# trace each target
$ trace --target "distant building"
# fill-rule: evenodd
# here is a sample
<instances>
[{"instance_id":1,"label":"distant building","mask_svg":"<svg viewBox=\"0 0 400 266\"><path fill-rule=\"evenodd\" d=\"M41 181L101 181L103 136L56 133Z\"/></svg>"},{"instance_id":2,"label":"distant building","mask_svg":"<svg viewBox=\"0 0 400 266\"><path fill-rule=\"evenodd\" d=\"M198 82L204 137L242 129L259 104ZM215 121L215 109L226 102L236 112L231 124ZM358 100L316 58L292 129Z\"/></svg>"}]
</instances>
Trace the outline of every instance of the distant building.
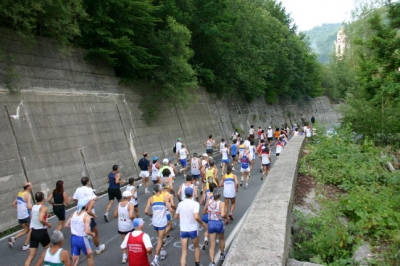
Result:
<instances>
[{"instance_id":1,"label":"distant building","mask_svg":"<svg viewBox=\"0 0 400 266\"><path fill-rule=\"evenodd\" d=\"M337 34L337 38L334 44L335 44L335 49L336 57L340 58L343 57L345 51L346 45L346 39L347 37L344 31L344 27L342 26L338 32Z\"/></svg>"}]
</instances>

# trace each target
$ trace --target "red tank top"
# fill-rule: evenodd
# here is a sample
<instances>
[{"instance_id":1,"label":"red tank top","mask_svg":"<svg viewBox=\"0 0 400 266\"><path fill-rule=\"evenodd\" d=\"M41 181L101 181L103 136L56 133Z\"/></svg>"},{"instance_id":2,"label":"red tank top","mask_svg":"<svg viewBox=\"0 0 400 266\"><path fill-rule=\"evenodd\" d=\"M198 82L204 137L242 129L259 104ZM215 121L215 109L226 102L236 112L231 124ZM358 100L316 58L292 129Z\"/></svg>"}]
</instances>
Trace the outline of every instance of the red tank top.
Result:
<instances>
[{"instance_id":1,"label":"red tank top","mask_svg":"<svg viewBox=\"0 0 400 266\"><path fill-rule=\"evenodd\" d=\"M133 237L131 232L130 234L129 232L129 236L127 244L128 256L129 266L150 266L147 255L147 251L144 244L143 239L144 232L143 231L140 235Z\"/></svg>"}]
</instances>

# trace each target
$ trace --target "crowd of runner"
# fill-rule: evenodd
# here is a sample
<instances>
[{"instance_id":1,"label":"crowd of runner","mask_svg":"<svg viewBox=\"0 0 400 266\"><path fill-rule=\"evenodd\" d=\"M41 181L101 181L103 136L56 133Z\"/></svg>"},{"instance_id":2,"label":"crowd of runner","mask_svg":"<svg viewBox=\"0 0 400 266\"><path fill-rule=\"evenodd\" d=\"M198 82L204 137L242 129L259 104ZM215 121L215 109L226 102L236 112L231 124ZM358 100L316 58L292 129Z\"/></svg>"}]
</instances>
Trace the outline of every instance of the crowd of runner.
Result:
<instances>
[{"instance_id":1,"label":"crowd of runner","mask_svg":"<svg viewBox=\"0 0 400 266\"><path fill-rule=\"evenodd\" d=\"M122 256L121 263L142 266L149 265L156 266L168 255L164 245L169 242L173 219L180 219L180 234L182 250L180 262L182 266L187 265L186 259L190 240L194 247L195 266L200 266L200 243L199 226L204 228L202 250L209 249L210 265L217 265L214 260L216 243L219 243L220 260L226 259L224 234L225 226L234 219L235 201L239 187L249 188L251 179L251 172L254 167L260 167L261 180L267 177L270 170L272 152L274 148L276 160L288 142L290 135L311 135L310 127L306 126L300 130L296 125L291 129L285 127L273 129L270 125L265 132L260 126L257 131L251 126L244 139L235 130L230 141L223 139L217 144L211 135L204 141L205 153L200 156L195 152L191 156L179 137L173 148L177 161L175 165L172 158L164 158L160 163L157 156L153 156L151 162L146 151L138 163L145 194L150 194L144 210L145 215L151 216L152 226L158 237L157 245L153 247L149 236L144 230L144 221L138 207L138 188L135 179L122 180L118 165L114 165L106 180L109 185L108 190L109 201L103 217L107 223L110 219L109 213L115 198L118 202L112 216L118 219L118 232L121 236L121 248ZM81 251L86 257L88 266L94 265L93 253L100 254L105 250L105 244L101 244L96 222L95 204L98 198L92 188L88 177L82 177L81 182L82 186L77 188L71 199L64 189L64 181L57 181L55 188L46 199L44 193L36 192L34 196L36 204L33 205L31 196L32 186L30 182L25 183L12 205L17 209L18 220L23 230L8 239L8 245L13 248L15 241L26 234L26 238L21 250L30 250L24 266L29 266L35 258L39 243L45 248L36 265L78 265ZM51 238L47 230L53 226L47 220L48 210L45 204L45 200L53 206L53 213L59 219ZM64 226L71 231L70 251L63 249L64 238L62 232ZM71 201L77 202L77 209L70 216L66 217L66 207ZM173 185L179 173L185 179L176 192ZM215 163L214 157L221 155L220 170ZM260 165L255 166L256 155L260 158ZM128 183L125 190L121 193L121 185Z\"/></svg>"}]
</instances>

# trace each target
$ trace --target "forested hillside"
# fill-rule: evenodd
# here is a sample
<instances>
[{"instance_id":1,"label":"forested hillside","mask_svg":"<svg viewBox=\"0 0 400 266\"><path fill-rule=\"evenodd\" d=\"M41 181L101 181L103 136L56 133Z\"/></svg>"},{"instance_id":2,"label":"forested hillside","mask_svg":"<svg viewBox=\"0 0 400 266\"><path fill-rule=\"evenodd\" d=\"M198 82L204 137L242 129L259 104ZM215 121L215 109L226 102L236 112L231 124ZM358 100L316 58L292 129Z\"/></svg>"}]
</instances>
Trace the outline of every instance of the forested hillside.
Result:
<instances>
[{"instance_id":1,"label":"forested hillside","mask_svg":"<svg viewBox=\"0 0 400 266\"><path fill-rule=\"evenodd\" d=\"M337 33L341 26L341 23L335 23L333 24L324 24L321 26L314 27L313 29L304 32L309 38L312 49L318 54L318 61L324 64L329 63L330 57L334 50L334 43L336 39Z\"/></svg>"},{"instance_id":2,"label":"forested hillside","mask_svg":"<svg viewBox=\"0 0 400 266\"><path fill-rule=\"evenodd\" d=\"M281 4L271 0L213 0L193 0L187 1L165 0L110 0L22 1L5 0L0 2L0 25L16 31L27 38L37 35L52 38L67 46L77 46L87 49L89 59L101 58L113 66L118 76L129 82L144 81L157 85L153 91L156 96L173 104L180 104L191 100L190 93L200 85L206 87L208 91L220 95L231 93L243 96L248 101L262 97L272 104L280 98L295 99L304 99L320 95L320 68L315 56L305 40L304 34L297 34L295 26L291 26L291 19ZM159 105L149 108L157 110Z\"/></svg>"}]
</instances>

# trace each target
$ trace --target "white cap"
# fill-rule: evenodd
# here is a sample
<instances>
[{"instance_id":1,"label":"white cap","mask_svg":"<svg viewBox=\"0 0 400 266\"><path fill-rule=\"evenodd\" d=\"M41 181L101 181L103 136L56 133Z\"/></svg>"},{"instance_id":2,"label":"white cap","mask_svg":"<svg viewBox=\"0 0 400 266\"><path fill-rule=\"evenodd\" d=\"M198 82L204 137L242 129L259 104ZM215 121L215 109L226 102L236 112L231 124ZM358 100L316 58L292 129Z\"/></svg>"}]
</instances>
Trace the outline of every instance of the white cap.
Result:
<instances>
[{"instance_id":1,"label":"white cap","mask_svg":"<svg viewBox=\"0 0 400 266\"><path fill-rule=\"evenodd\" d=\"M205 153L201 156L206 157L208 157L208 155L209 154Z\"/></svg>"},{"instance_id":2,"label":"white cap","mask_svg":"<svg viewBox=\"0 0 400 266\"><path fill-rule=\"evenodd\" d=\"M271 126L267 127L270 128L271 128Z\"/></svg>"},{"instance_id":3,"label":"white cap","mask_svg":"<svg viewBox=\"0 0 400 266\"><path fill-rule=\"evenodd\" d=\"M131 191L127 190L122 193L122 197L127 198L132 196L132 195Z\"/></svg>"},{"instance_id":4,"label":"white cap","mask_svg":"<svg viewBox=\"0 0 400 266\"><path fill-rule=\"evenodd\" d=\"M163 159L163 164L166 165L169 163L169 160L166 158Z\"/></svg>"}]
</instances>

